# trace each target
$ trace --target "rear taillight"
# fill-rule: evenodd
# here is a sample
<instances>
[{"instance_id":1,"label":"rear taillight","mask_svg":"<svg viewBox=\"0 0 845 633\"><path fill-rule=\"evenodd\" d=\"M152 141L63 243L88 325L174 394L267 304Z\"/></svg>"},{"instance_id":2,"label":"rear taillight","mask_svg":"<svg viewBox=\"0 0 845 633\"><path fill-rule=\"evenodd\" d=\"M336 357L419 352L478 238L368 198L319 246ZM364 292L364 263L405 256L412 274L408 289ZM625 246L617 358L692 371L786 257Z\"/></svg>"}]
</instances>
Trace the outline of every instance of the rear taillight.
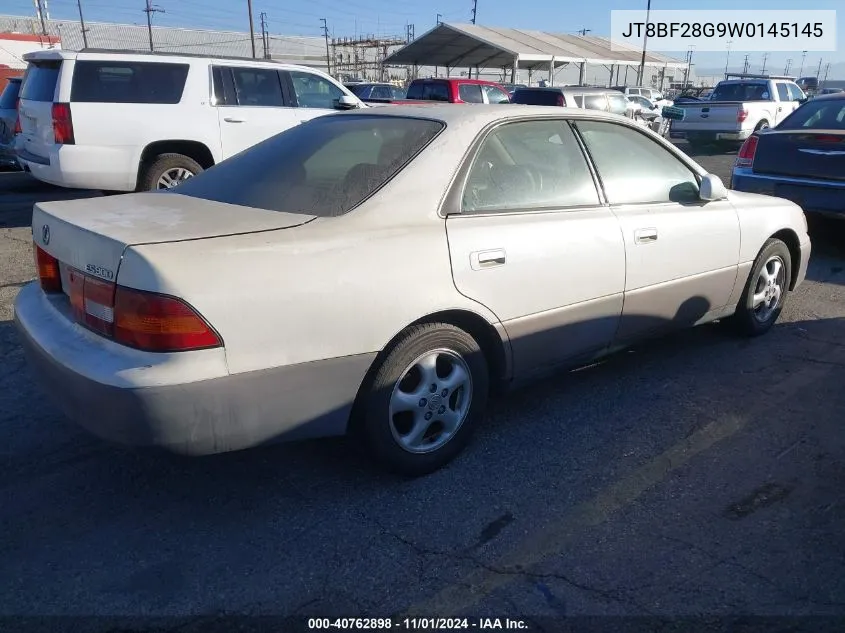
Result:
<instances>
[{"instance_id":1,"label":"rear taillight","mask_svg":"<svg viewBox=\"0 0 845 633\"><path fill-rule=\"evenodd\" d=\"M747 118L749 114L748 110L744 109L745 108L740 108L737 112L736 122L740 123L744 122Z\"/></svg>"},{"instance_id":2,"label":"rear taillight","mask_svg":"<svg viewBox=\"0 0 845 633\"><path fill-rule=\"evenodd\" d=\"M16 102L16 119L14 129L14 134L16 135L22 133L22 131L19 108L20 110L20 101L19 98Z\"/></svg>"},{"instance_id":3,"label":"rear taillight","mask_svg":"<svg viewBox=\"0 0 845 633\"><path fill-rule=\"evenodd\" d=\"M58 293L62 292L62 286L60 269L58 260L39 247L38 245L34 244L34 252L36 268L41 288L48 293Z\"/></svg>"},{"instance_id":4,"label":"rear taillight","mask_svg":"<svg viewBox=\"0 0 845 633\"><path fill-rule=\"evenodd\" d=\"M744 142L737 155L735 162L735 167L750 167L753 163L758 143L758 137L754 134Z\"/></svg>"},{"instance_id":5,"label":"rear taillight","mask_svg":"<svg viewBox=\"0 0 845 633\"><path fill-rule=\"evenodd\" d=\"M180 300L172 297L117 286L114 302L114 340L125 345L147 351L160 352L172 352L219 347L222 343L218 336L204 320L189 306Z\"/></svg>"},{"instance_id":6,"label":"rear taillight","mask_svg":"<svg viewBox=\"0 0 845 633\"><path fill-rule=\"evenodd\" d=\"M557 97L557 101L556 105L560 107L565 107L565 99L563 95L559 94Z\"/></svg>"},{"instance_id":7,"label":"rear taillight","mask_svg":"<svg viewBox=\"0 0 845 633\"><path fill-rule=\"evenodd\" d=\"M52 107L52 116L54 136L54 140L56 144L75 144L70 104L66 103L54 103Z\"/></svg>"},{"instance_id":8,"label":"rear taillight","mask_svg":"<svg viewBox=\"0 0 845 633\"><path fill-rule=\"evenodd\" d=\"M114 321L114 308L115 284L86 275L71 268L68 273L70 299L75 319L81 324L99 333L109 337L113 336Z\"/></svg>"}]
</instances>

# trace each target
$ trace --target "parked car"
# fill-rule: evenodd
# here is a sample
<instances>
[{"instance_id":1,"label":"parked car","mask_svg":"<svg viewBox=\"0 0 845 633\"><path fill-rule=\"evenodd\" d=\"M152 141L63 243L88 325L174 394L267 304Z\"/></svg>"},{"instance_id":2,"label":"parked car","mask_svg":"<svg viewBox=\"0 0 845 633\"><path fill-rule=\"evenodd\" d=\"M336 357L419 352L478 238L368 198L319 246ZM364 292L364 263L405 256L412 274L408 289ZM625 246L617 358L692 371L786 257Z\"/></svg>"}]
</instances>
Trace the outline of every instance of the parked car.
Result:
<instances>
[{"instance_id":1,"label":"parked car","mask_svg":"<svg viewBox=\"0 0 845 633\"><path fill-rule=\"evenodd\" d=\"M718 83L709 99L704 102L676 102L677 106L684 108L685 116L683 120L673 121L670 133L671 139L685 139L692 145L723 141L740 144L754 132L775 126L806 100L806 96L794 82L789 80L761 79L729 79Z\"/></svg>"},{"instance_id":2,"label":"parked car","mask_svg":"<svg viewBox=\"0 0 845 633\"><path fill-rule=\"evenodd\" d=\"M601 88L574 86L565 86L561 87L536 87L516 89L510 102L517 104L583 108L611 112L615 114L626 115L629 109L627 99L618 91Z\"/></svg>"},{"instance_id":3,"label":"parked car","mask_svg":"<svg viewBox=\"0 0 845 633\"><path fill-rule=\"evenodd\" d=\"M502 86L491 81L460 78L430 78L413 80L409 85L404 100L395 100L395 102L411 105L416 101L428 101L450 103L477 104L487 103L492 104L504 104L510 101L508 94Z\"/></svg>"},{"instance_id":4,"label":"parked car","mask_svg":"<svg viewBox=\"0 0 845 633\"><path fill-rule=\"evenodd\" d=\"M16 77L9 79L0 96L0 168L19 168L15 152L15 134L19 123L17 107L21 82L21 78Z\"/></svg>"},{"instance_id":5,"label":"parked car","mask_svg":"<svg viewBox=\"0 0 845 633\"><path fill-rule=\"evenodd\" d=\"M845 93L838 93L814 98L801 106L775 128L753 135L745 141L737 156L732 175L732 187L737 190L765 194L789 199L803 207L804 211L845 218L845 103Z\"/></svg>"},{"instance_id":6,"label":"parked car","mask_svg":"<svg viewBox=\"0 0 845 633\"><path fill-rule=\"evenodd\" d=\"M504 83L499 85L505 90L511 98L516 89L525 88L530 87L524 84Z\"/></svg>"},{"instance_id":7,"label":"parked car","mask_svg":"<svg viewBox=\"0 0 845 633\"><path fill-rule=\"evenodd\" d=\"M78 52L52 49L24 55L28 65L20 95L21 136L18 152L19 162L39 180L65 187L125 191L169 188L275 134L318 116L364 105L361 100L328 75L314 69L262 60L161 53L90 51Z\"/></svg>"},{"instance_id":8,"label":"parked car","mask_svg":"<svg viewBox=\"0 0 845 633\"><path fill-rule=\"evenodd\" d=\"M639 87L617 86L612 89L622 92L626 97L631 96L638 96L643 97L659 108L673 105L673 101L667 98L661 90L648 87Z\"/></svg>"},{"instance_id":9,"label":"parked car","mask_svg":"<svg viewBox=\"0 0 845 633\"><path fill-rule=\"evenodd\" d=\"M727 318L745 335L761 335L775 324L788 292L804 280L811 247L802 210L787 200L730 191L676 147L626 118L588 109L438 105L373 108L314 119L269 139L168 191L34 204L32 224L38 280L20 289L14 307L23 348L48 391L79 424L108 439L193 454L231 451L279 440L350 433L359 435L384 465L417 476L442 467L459 453L483 419L489 393L603 356L613 350L676 328Z\"/></svg>"},{"instance_id":10,"label":"parked car","mask_svg":"<svg viewBox=\"0 0 845 633\"><path fill-rule=\"evenodd\" d=\"M355 84L345 84L349 90L363 101L383 101L400 100L405 98L405 91L402 89L389 83L359 83Z\"/></svg>"}]
</instances>

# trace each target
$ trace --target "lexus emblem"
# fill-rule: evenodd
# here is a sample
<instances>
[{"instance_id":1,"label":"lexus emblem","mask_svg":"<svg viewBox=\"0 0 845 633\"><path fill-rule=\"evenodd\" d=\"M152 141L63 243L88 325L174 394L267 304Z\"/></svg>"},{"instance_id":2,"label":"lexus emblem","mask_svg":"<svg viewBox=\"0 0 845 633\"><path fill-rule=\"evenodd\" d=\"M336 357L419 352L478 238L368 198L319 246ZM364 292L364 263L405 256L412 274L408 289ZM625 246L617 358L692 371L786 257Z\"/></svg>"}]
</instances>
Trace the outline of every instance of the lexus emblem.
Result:
<instances>
[{"instance_id":1,"label":"lexus emblem","mask_svg":"<svg viewBox=\"0 0 845 633\"><path fill-rule=\"evenodd\" d=\"M48 245L50 241L50 230L49 225L45 224L42 228L41 237L42 235L42 241L44 245Z\"/></svg>"}]
</instances>

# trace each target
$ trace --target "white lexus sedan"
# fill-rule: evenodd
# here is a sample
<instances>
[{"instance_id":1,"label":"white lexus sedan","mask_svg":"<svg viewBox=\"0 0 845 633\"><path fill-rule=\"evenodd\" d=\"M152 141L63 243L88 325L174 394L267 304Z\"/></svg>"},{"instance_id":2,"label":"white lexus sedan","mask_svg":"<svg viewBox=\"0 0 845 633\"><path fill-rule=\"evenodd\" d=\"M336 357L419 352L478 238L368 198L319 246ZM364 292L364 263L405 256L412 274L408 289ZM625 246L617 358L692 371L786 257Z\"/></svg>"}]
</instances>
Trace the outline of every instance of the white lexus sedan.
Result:
<instances>
[{"instance_id":1,"label":"white lexus sedan","mask_svg":"<svg viewBox=\"0 0 845 633\"><path fill-rule=\"evenodd\" d=\"M69 417L101 437L136 445L158 445L187 455L231 451L280 440L357 433L384 465L403 473L419 476L445 465L463 449L482 421L489 393L558 369L584 364L636 341L676 328L725 319L746 335L762 335L776 322L788 293L804 280L811 246L802 209L786 200L732 191L667 142L628 119L591 110L504 105L466 107L424 105L374 109L321 117L271 138L169 191L36 204L32 215L38 280L20 290L14 315L33 368Z\"/></svg>"}]
</instances>

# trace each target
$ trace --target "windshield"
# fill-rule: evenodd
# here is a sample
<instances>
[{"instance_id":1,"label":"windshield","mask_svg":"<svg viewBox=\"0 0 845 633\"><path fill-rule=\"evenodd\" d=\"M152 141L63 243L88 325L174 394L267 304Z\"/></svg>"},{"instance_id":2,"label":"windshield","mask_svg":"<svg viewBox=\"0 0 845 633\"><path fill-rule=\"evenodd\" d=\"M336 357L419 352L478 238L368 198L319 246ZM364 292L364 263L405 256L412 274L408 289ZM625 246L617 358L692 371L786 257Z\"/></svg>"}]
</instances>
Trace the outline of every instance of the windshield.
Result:
<instances>
[{"instance_id":1,"label":"windshield","mask_svg":"<svg viewBox=\"0 0 845 633\"><path fill-rule=\"evenodd\" d=\"M330 217L347 213L372 195L393 177L445 127L442 122L416 118L370 115L338 114L319 117L274 136L190 179L171 191L183 195L237 205L285 212Z\"/></svg>"},{"instance_id":2,"label":"windshield","mask_svg":"<svg viewBox=\"0 0 845 633\"><path fill-rule=\"evenodd\" d=\"M757 101L768 101L772 99L767 83L763 82L734 82L730 83L724 83L717 85L709 99L713 101L740 101L744 102Z\"/></svg>"},{"instance_id":3,"label":"windshield","mask_svg":"<svg viewBox=\"0 0 845 633\"><path fill-rule=\"evenodd\" d=\"M0 109L15 109L20 86L21 85L20 81L9 81L0 96Z\"/></svg>"},{"instance_id":4,"label":"windshield","mask_svg":"<svg viewBox=\"0 0 845 633\"><path fill-rule=\"evenodd\" d=\"M815 129L820 130L845 130L845 99L825 99L810 101L796 110L779 124L776 129L781 130Z\"/></svg>"}]
</instances>

